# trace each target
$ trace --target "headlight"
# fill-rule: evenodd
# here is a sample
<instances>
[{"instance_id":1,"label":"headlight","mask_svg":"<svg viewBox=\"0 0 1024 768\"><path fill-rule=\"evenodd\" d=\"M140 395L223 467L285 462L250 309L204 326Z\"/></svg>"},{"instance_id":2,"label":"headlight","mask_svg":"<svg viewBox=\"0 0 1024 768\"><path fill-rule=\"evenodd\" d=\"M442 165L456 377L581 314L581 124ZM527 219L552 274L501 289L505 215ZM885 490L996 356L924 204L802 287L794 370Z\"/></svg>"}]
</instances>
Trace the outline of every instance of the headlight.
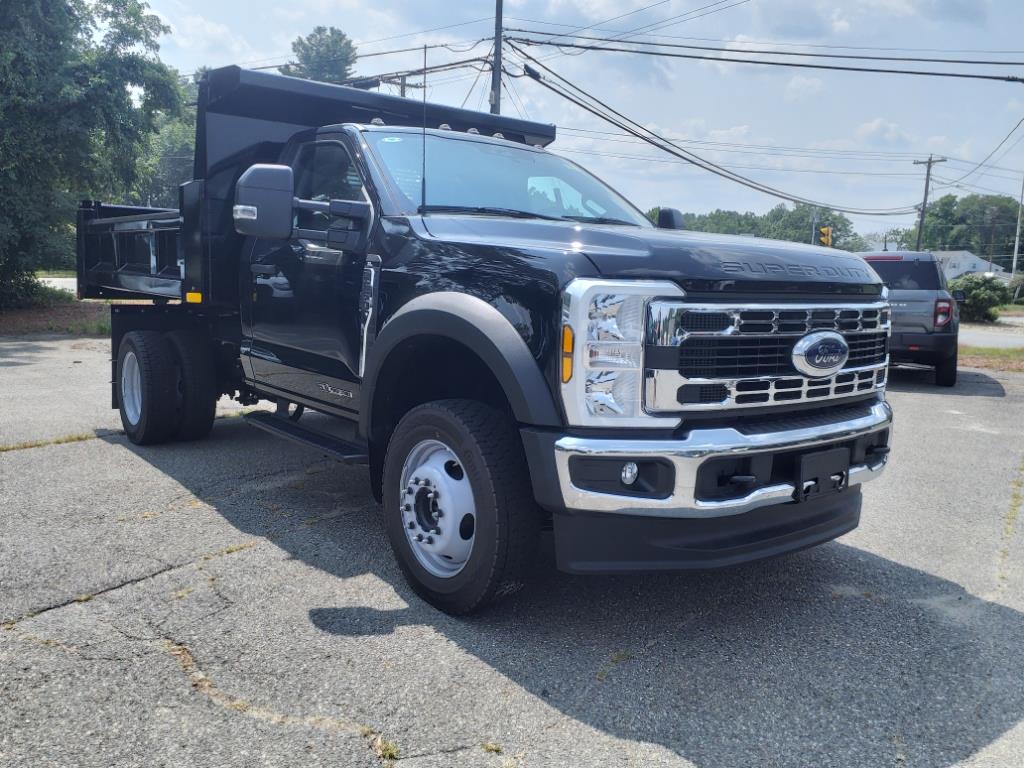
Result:
<instances>
[{"instance_id":1,"label":"headlight","mask_svg":"<svg viewBox=\"0 0 1024 768\"><path fill-rule=\"evenodd\" d=\"M642 407L643 365L643 346L648 302L657 297L684 297L683 291L673 283L667 281L607 280L592 278L577 278L568 284L563 293L563 322L561 342L561 388L564 407L570 424L577 426L642 427L672 427L679 423L679 418L656 417L645 414Z\"/></svg>"}]
</instances>

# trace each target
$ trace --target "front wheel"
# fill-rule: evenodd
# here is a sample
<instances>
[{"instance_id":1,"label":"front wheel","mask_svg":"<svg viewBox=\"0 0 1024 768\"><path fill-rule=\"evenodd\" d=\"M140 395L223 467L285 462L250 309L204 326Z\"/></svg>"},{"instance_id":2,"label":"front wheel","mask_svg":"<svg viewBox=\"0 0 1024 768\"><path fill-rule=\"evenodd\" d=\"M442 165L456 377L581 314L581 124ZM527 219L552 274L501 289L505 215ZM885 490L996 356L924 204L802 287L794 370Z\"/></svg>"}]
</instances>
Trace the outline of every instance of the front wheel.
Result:
<instances>
[{"instance_id":1,"label":"front wheel","mask_svg":"<svg viewBox=\"0 0 1024 768\"><path fill-rule=\"evenodd\" d=\"M540 526L540 513L534 500L520 438L510 419L487 405L469 400L441 400L418 406L405 415L398 424L385 454L383 500L388 538L407 581L420 596L443 611L453 614L468 614L520 589L535 554Z\"/></svg>"}]
</instances>

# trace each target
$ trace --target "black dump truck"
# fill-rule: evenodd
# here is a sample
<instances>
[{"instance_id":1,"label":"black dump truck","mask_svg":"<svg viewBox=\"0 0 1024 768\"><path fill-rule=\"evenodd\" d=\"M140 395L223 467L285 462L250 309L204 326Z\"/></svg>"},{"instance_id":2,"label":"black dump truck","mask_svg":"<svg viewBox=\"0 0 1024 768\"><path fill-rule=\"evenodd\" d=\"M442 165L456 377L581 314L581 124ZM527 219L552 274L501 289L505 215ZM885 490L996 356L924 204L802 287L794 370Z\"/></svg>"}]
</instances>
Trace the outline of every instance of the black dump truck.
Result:
<instances>
[{"instance_id":1,"label":"black dump truck","mask_svg":"<svg viewBox=\"0 0 1024 768\"><path fill-rule=\"evenodd\" d=\"M131 299L112 305L112 400L130 440L139 445L200 439L209 433L220 396L277 407L247 414L254 425L346 462L364 464L398 563L416 592L443 611L466 614L520 588L544 531L553 531L556 562L562 570L584 574L717 567L789 552L831 540L859 525L862 484L880 475L888 459L892 413L885 399L890 321L884 286L861 259L839 251L772 241L680 231L678 212L664 208L657 227L613 189L577 165L544 149L556 138L553 126L229 67L209 72L200 85L193 180L181 185L177 211L82 202L76 223L79 298ZM299 421L303 408L336 417L329 432Z\"/></svg>"}]
</instances>

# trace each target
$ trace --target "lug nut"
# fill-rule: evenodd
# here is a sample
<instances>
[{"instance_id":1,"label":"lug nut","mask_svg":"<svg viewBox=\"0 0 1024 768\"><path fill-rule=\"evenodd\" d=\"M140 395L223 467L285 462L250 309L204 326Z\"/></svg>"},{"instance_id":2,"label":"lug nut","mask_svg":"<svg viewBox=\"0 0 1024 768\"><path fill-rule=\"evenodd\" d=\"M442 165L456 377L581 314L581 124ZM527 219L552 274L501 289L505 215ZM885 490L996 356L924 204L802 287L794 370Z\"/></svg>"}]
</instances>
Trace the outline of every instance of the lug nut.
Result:
<instances>
[{"instance_id":1,"label":"lug nut","mask_svg":"<svg viewBox=\"0 0 1024 768\"><path fill-rule=\"evenodd\" d=\"M439 519L443 517L444 515L443 511L439 508L435 510L435 516Z\"/></svg>"},{"instance_id":2,"label":"lug nut","mask_svg":"<svg viewBox=\"0 0 1024 768\"><path fill-rule=\"evenodd\" d=\"M413 478L413 484L418 485L420 484L420 478L417 476Z\"/></svg>"},{"instance_id":3,"label":"lug nut","mask_svg":"<svg viewBox=\"0 0 1024 768\"><path fill-rule=\"evenodd\" d=\"M408 528L411 530L415 529L416 525L416 523L412 521L411 520L408 524Z\"/></svg>"},{"instance_id":4,"label":"lug nut","mask_svg":"<svg viewBox=\"0 0 1024 768\"><path fill-rule=\"evenodd\" d=\"M405 512L406 511L410 511L413 509L412 508L411 504L405 504L403 508Z\"/></svg>"},{"instance_id":5,"label":"lug nut","mask_svg":"<svg viewBox=\"0 0 1024 768\"><path fill-rule=\"evenodd\" d=\"M421 534L417 534L414 539L418 542L423 542L424 538Z\"/></svg>"},{"instance_id":6,"label":"lug nut","mask_svg":"<svg viewBox=\"0 0 1024 768\"><path fill-rule=\"evenodd\" d=\"M441 529L439 528L434 528L433 533L436 535L440 536L441 534Z\"/></svg>"},{"instance_id":7,"label":"lug nut","mask_svg":"<svg viewBox=\"0 0 1024 768\"><path fill-rule=\"evenodd\" d=\"M432 536L427 536L426 539L426 543L429 544L433 544L434 541Z\"/></svg>"}]
</instances>

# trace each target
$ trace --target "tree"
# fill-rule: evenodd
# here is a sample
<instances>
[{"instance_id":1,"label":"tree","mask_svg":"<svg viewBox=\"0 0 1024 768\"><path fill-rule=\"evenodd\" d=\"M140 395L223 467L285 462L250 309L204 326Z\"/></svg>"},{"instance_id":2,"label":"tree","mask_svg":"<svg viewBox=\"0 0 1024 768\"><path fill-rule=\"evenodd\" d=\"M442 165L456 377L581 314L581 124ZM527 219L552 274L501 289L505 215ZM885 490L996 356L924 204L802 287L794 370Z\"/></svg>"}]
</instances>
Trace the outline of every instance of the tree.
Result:
<instances>
[{"instance_id":1,"label":"tree","mask_svg":"<svg viewBox=\"0 0 1024 768\"><path fill-rule=\"evenodd\" d=\"M29 301L37 288L32 272L39 265L67 260L72 252L75 202L81 198L122 195L135 183L139 170L138 157L161 112L176 113L181 105L173 74L156 56L158 36L168 30L141 0L25 0L0 5L0 162L0 309Z\"/></svg>"},{"instance_id":2,"label":"tree","mask_svg":"<svg viewBox=\"0 0 1024 768\"><path fill-rule=\"evenodd\" d=\"M831 226L833 230L833 243L836 248L852 251L868 250L868 242L854 231L852 223L844 214L803 204L797 204L792 208L784 204L779 204L763 215L719 209L705 214L685 213L683 217L685 228L690 230L728 234L739 234L806 243L811 242L813 234L816 243L817 227ZM655 223L659 209L655 207L645 214Z\"/></svg>"},{"instance_id":3,"label":"tree","mask_svg":"<svg viewBox=\"0 0 1024 768\"><path fill-rule=\"evenodd\" d=\"M179 85L180 100L184 106L179 114L164 113L159 115L156 123L157 131L149 137L140 164L139 181L128 198L136 204L157 207L177 207L179 203L178 192L179 185L193 178L193 167L196 118L196 103L198 96L198 81L205 73L205 68L200 68L191 81Z\"/></svg>"},{"instance_id":4,"label":"tree","mask_svg":"<svg viewBox=\"0 0 1024 768\"><path fill-rule=\"evenodd\" d=\"M922 236L922 248L926 250L968 250L979 256L987 257L1012 254L1019 202L1011 197L1003 195L983 195L975 194L959 197L950 194L939 198L930 203L926 212Z\"/></svg>"},{"instance_id":5,"label":"tree","mask_svg":"<svg viewBox=\"0 0 1024 768\"><path fill-rule=\"evenodd\" d=\"M298 38L291 44L296 60L280 67L279 71L285 75L338 84L350 79L357 55L355 46L345 33L334 27L317 26L308 36Z\"/></svg>"}]
</instances>

